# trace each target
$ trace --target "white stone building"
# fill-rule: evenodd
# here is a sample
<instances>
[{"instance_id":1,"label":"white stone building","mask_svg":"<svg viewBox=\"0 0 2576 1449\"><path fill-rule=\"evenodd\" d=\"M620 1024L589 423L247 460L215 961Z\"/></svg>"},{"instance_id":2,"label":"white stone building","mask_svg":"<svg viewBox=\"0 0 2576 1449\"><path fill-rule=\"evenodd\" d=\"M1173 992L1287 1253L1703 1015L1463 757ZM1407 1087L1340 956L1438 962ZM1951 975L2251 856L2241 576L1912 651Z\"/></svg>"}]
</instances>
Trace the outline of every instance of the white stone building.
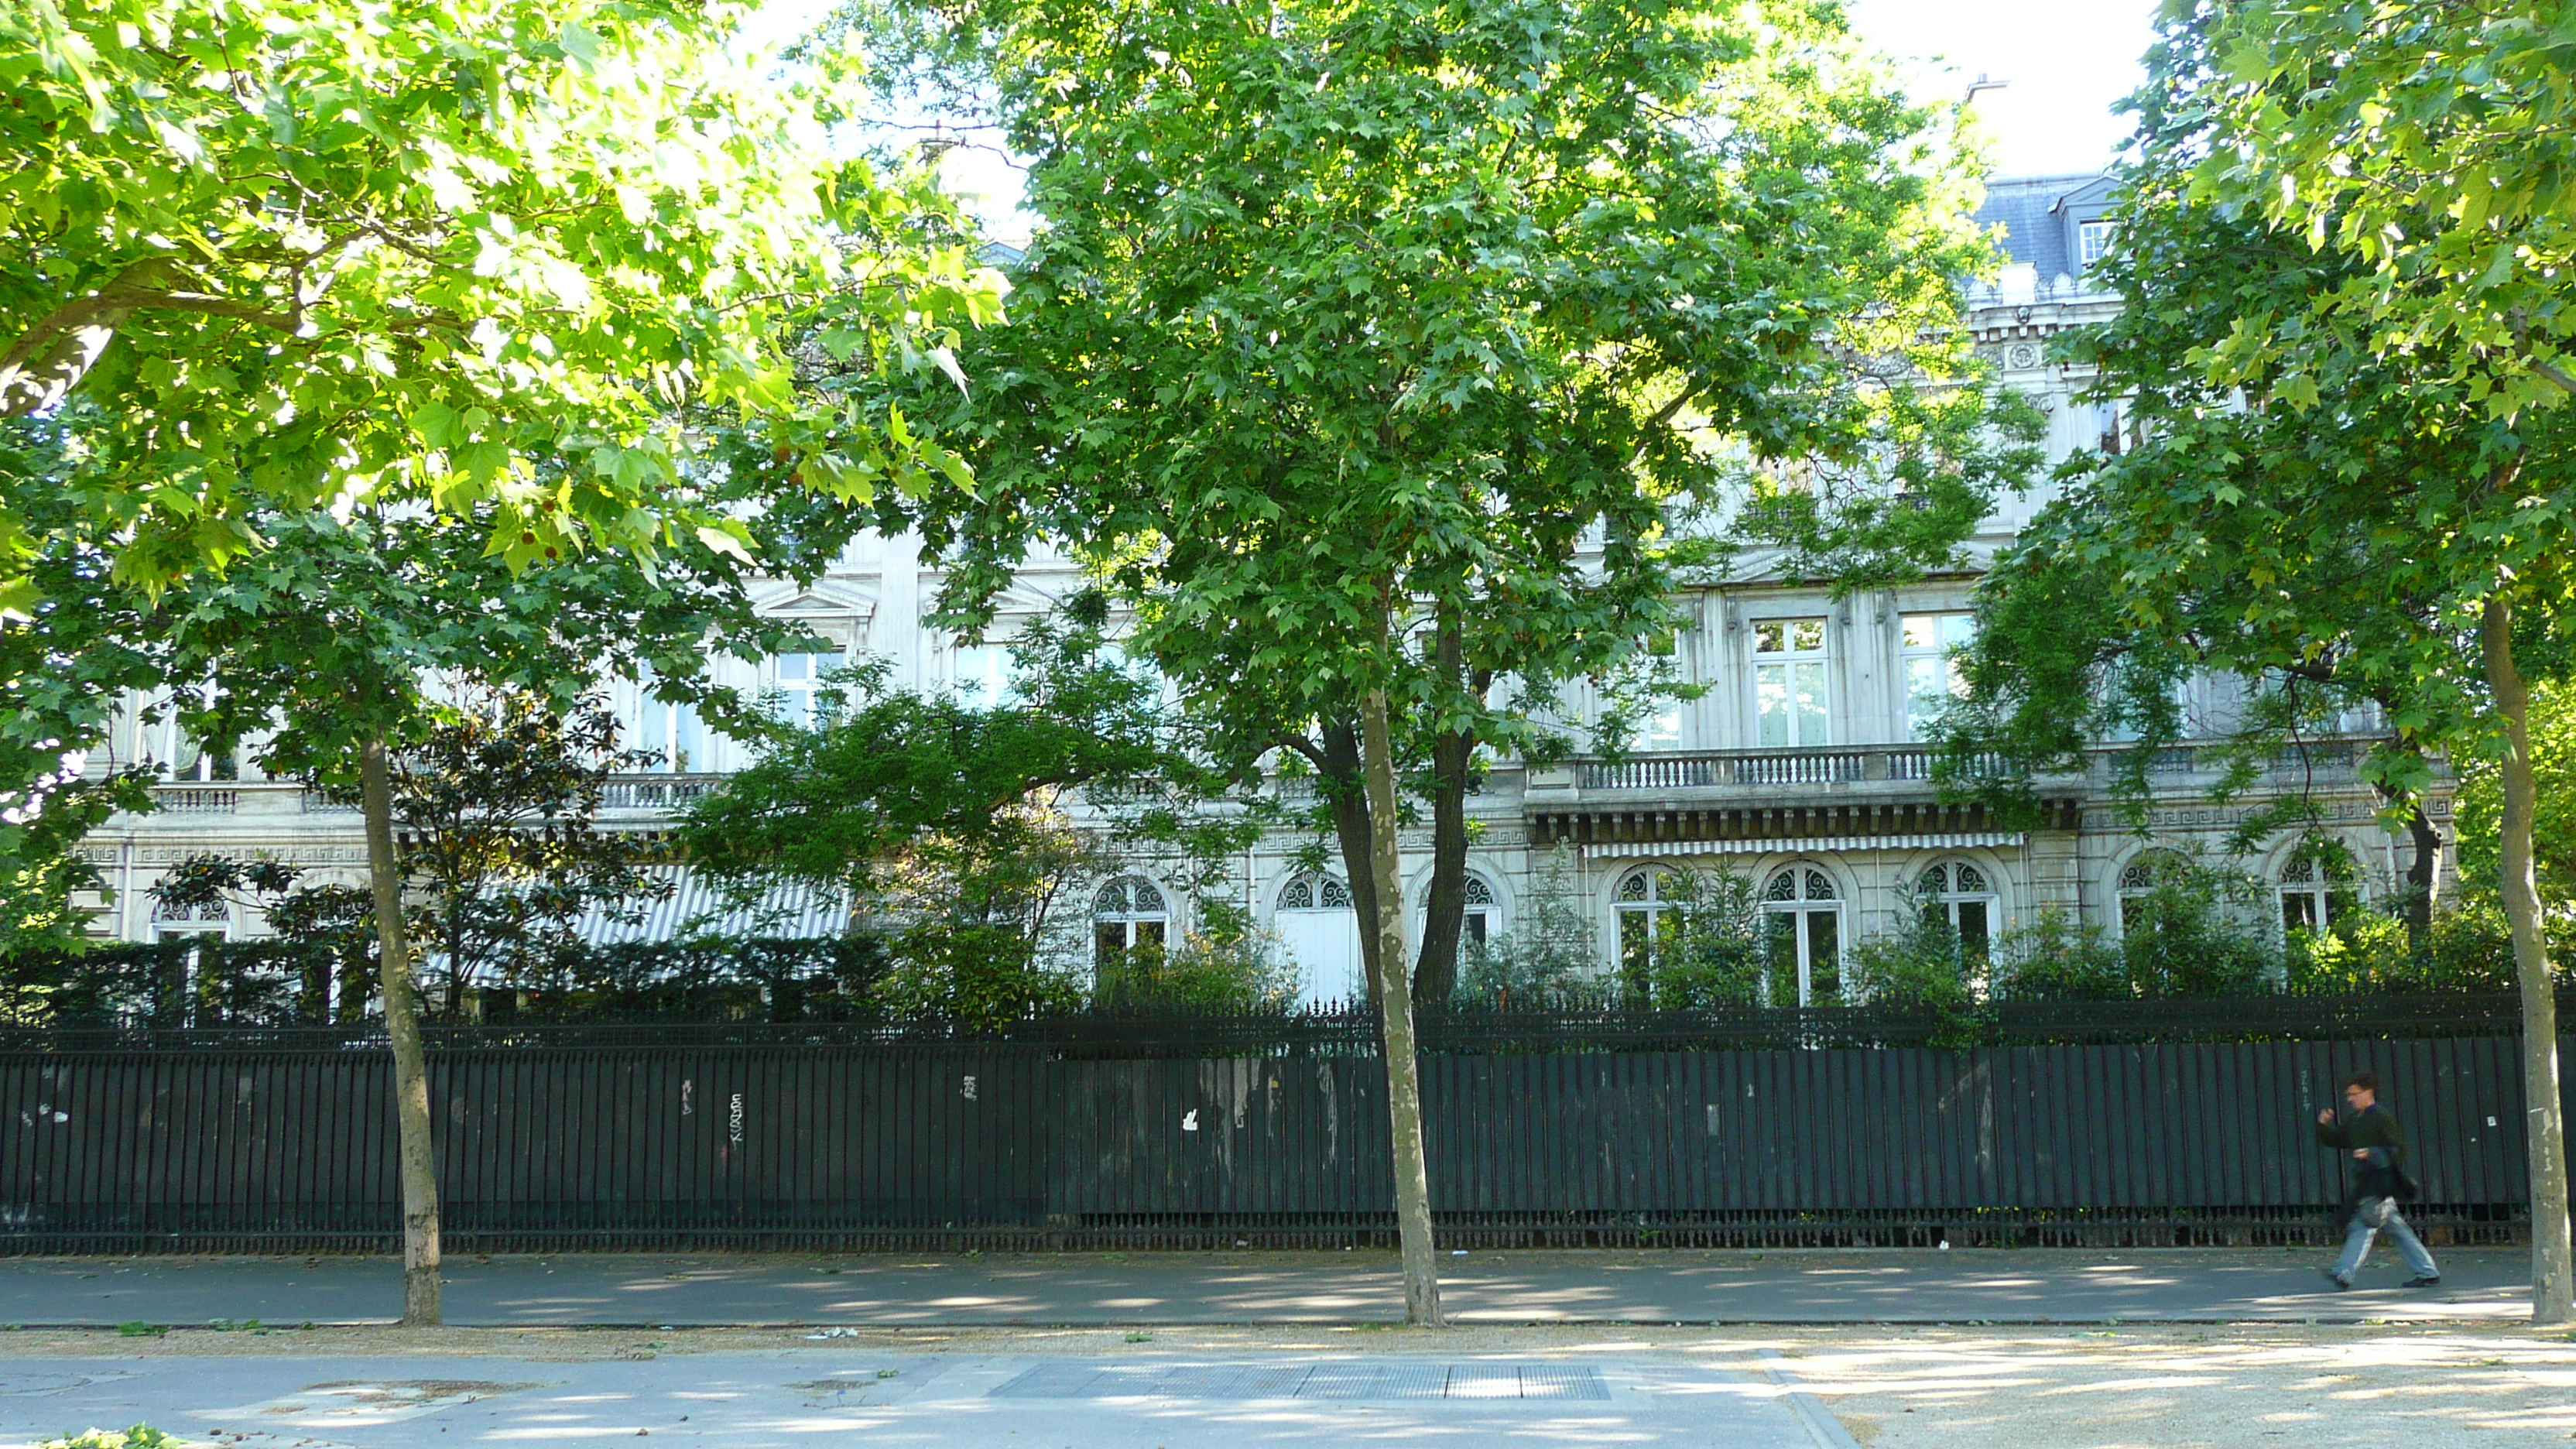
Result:
<instances>
[{"instance_id":1,"label":"white stone building","mask_svg":"<svg viewBox=\"0 0 2576 1449\"><path fill-rule=\"evenodd\" d=\"M1623 920L1651 918L1665 884L1657 868L1725 867L1752 877L1768 910L1789 914L1812 980L1854 941L1890 928L1908 891L1941 899L1965 934L1998 933L2049 908L2117 932L2122 894L2139 888L2154 850L2214 848L2243 810L2209 804L2211 777L2190 748L2160 756L2150 838L2140 838L2107 793L2107 768L2052 783L2042 828L2009 830L1980 807L1938 801L1917 724L1950 685L1946 650L1966 637L1973 571L1840 601L1750 574L1689 588L1675 663L1706 695L1657 717L1629 759L1528 770L1504 762L1474 797L1470 938L1512 930L1536 880L1559 845L1607 966L1616 959ZM355 875L364 863L357 819L283 783L197 757L168 727L127 723L94 762L157 761L169 777L156 814L112 821L84 845L116 892L102 930L135 941L174 931L258 931L245 919L157 920L148 888L170 863L197 852L262 853ZM2064 176L1994 182L1982 215L2002 227L2012 264L1972 301L1979 346L2048 413L2051 462L2119 430L2117 411L2071 401L2080 379L2044 359L2052 333L2105 315L2117 302L2085 285L2084 266L2101 248L2104 177ZM886 656L898 685L999 689L1009 661L1000 643L963 647L920 623L939 582L910 539L866 536L813 588L776 585L764 607L802 622L841 651ZM1347 995L1355 981L1358 933L1344 880L1297 870L1295 838L1250 851L1233 882L1256 917L1275 926L1318 997ZM743 761L741 747L623 684L616 701L636 744L666 756L662 773L621 778L611 794L612 818L636 823ZM2311 751L2296 771L2362 869L2361 894L2387 893L2400 882L2413 845L2380 829L2375 795L2350 772L2361 742L2343 738ZM1188 898L1143 863L1099 894L1100 936L1126 940L1185 928ZM2325 887L2287 833L2241 867L2276 885L2283 920L2313 920L2328 907ZM1070 568L1030 567L1002 603L996 641L1079 585ZM832 658L798 654L732 673L730 684L807 695ZM1970 545L1972 559L1990 558L2044 498L2037 491L2003 500ZM1418 910L1431 869L1427 828L1404 838L1407 900ZM2448 798L2427 802L2446 839L2442 874L2450 875ZM2195 707L2224 710L2218 691Z\"/></svg>"}]
</instances>

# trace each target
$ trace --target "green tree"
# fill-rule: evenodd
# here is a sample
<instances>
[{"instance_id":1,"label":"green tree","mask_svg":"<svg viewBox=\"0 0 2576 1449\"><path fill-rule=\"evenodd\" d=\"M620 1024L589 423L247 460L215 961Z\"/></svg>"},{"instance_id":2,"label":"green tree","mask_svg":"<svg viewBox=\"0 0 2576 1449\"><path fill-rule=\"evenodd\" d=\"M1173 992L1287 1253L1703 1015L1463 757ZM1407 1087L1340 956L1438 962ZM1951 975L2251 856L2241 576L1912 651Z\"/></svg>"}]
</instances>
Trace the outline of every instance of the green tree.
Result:
<instances>
[{"instance_id":1,"label":"green tree","mask_svg":"<svg viewBox=\"0 0 2576 1449\"><path fill-rule=\"evenodd\" d=\"M2576 16L2554 0L2390 0L2386 3L2320 4L2307 0L2168 1L2163 24L2203 32L2192 99L2210 133L2227 139L2196 157L2184 181L2193 200L2269 219L2290 237L2357 263L2297 310L2249 311L2227 335L2211 340L2207 361L2216 382L2253 378L2284 397L2318 397L2327 380L2300 368L2298 334L2322 326L2372 354L2406 358L2508 415L2532 404L2557 405L2576 385L2569 354L2576 325L2564 278L2576 263Z\"/></svg>"},{"instance_id":2,"label":"green tree","mask_svg":"<svg viewBox=\"0 0 2576 1449\"><path fill-rule=\"evenodd\" d=\"M1981 406L1980 393L1919 387L1965 374L1956 282L1988 261L1964 171L1824 6L1645 7L1586 0L1385 0L1234 8L925 2L898 10L986 82L1044 223L1015 279L1022 325L988 337L973 367L989 384L949 435L974 439L981 501L964 522L931 524L971 605L1039 537L1067 540L1137 613L1136 645L1205 713L1281 722L1346 721L1356 737L1371 912L1411 1322L1439 1321L1421 1143L1405 910L1397 885L1398 756L1411 732L1424 758L1460 739L1510 749L1535 730L1519 701L1555 702L1560 684L1613 671L1667 627L1671 570L1712 549L1683 521L1751 464L1781 493L1828 490L1839 468L1892 496L1891 442L1921 410ZM1913 509L1939 518L1983 513L1975 470L1925 466ZM1497 707L1478 681L1510 680L1513 704ZM1462 779L1472 753L1449 745L1449 780Z\"/></svg>"},{"instance_id":3,"label":"green tree","mask_svg":"<svg viewBox=\"0 0 2576 1449\"><path fill-rule=\"evenodd\" d=\"M692 413L768 416L794 434L809 405L793 386L789 348L806 328L827 347L945 358L944 318L995 316L998 286L956 247L922 247L911 223L930 201L833 154L823 131L847 116L848 89L827 70L766 75L738 40L739 9L660 0L455 0L362 11L340 0L64 0L0 9L0 149L12 162L0 189L0 420L94 402L67 480L88 514L116 524L109 560L120 577L150 588L259 547L262 511L330 507L355 495L474 513L514 567L600 547L652 555L692 536L738 547L739 521L661 486L693 453ZM804 460L817 481L856 491L955 461L895 419L834 414L835 451ZM37 591L25 568L45 522L0 512L0 607L24 611Z\"/></svg>"},{"instance_id":4,"label":"green tree","mask_svg":"<svg viewBox=\"0 0 2576 1449\"><path fill-rule=\"evenodd\" d=\"M2571 450L2562 408L2510 415L2492 405L2504 374L2456 369L2385 351L2366 330L2311 322L2368 264L2197 190L2203 159L2238 146L2221 46L2227 11L2169 16L2139 97L2141 151L2114 211L2116 245L2097 273L2125 302L2119 319L2079 337L2066 355L2098 370L2093 394L2130 412L2134 448L2075 460L2063 495L1980 592L1990 631L1967 670L1975 700L1949 745L1956 765L1984 738L2030 760L2079 754L2088 728L2122 717L2170 733L2179 727L2169 685L2195 671L2384 706L2395 738L2363 761L2363 774L2402 804L2430 783L2434 757L2494 756L2501 780L2501 884L2524 996L2537 1317L2558 1322L2572 1313L2551 975L2532 869L2535 797L2521 657L2557 658L2551 631L2567 611ZM2272 318L2260 361L2213 369L2213 357L2260 318ZM2082 702L2110 673L2111 705Z\"/></svg>"},{"instance_id":5,"label":"green tree","mask_svg":"<svg viewBox=\"0 0 2576 1449\"><path fill-rule=\"evenodd\" d=\"M1168 705L1158 682L1111 660L1101 631L1106 602L1095 593L1073 599L1061 620L1035 622L1010 646L1016 668L1003 698L990 701L888 688L884 660L856 664L838 680L843 699L810 729L779 732L758 759L682 809L675 842L694 868L747 893L784 879L829 888L885 917L901 965L897 1008L995 1025L1068 996L1042 961L1064 889L1105 873L1120 853L1148 853L1180 866L1186 889L1204 885L1260 831L1259 811L1204 809L1240 783L1240 775L1210 766L1193 723ZM1075 794L1088 798L1099 824L1077 830L1063 806ZM1241 943L1218 922L1207 951L1228 952Z\"/></svg>"}]
</instances>

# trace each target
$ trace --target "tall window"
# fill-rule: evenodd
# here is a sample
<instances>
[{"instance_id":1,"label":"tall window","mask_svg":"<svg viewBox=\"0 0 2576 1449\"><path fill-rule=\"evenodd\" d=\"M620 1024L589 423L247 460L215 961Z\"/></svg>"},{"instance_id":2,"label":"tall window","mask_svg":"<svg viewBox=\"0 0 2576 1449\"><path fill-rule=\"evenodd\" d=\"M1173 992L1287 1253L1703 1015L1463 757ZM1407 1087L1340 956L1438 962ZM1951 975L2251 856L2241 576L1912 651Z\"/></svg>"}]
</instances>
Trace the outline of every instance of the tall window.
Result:
<instances>
[{"instance_id":1,"label":"tall window","mask_svg":"<svg viewBox=\"0 0 2576 1449\"><path fill-rule=\"evenodd\" d=\"M1644 744L1647 749L1664 750L1680 749L1683 743L1683 709L1681 700L1657 698L1652 703L1644 724ZM1648 652L1651 658L1663 661L1678 673L1681 651L1676 632L1666 631L1655 636L1649 643Z\"/></svg>"},{"instance_id":2,"label":"tall window","mask_svg":"<svg viewBox=\"0 0 2576 1449\"><path fill-rule=\"evenodd\" d=\"M238 763L233 753L210 753L185 731L176 718L166 715L142 725L141 752L163 779L174 781L231 781L239 779Z\"/></svg>"},{"instance_id":3,"label":"tall window","mask_svg":"<svg viewBox=\"0 0 2576 1449\"><path fill-rule=\"evenodd\" d=\"M2089 267L2103 258L2111 247L2113 227L2109 221L2088 221L2079 223L2077 229L2078 234L2079 266Z\"/></svg>"},{"instance_id":4,"label":"tall window","mask_svg":"<svg viewBox=\"0 0 2576 1449\"><path fill-rule=\"evenodd\" d=\"M1974 617L1967 613L1906 614L1902 620L1902 652L1909 736L1920 741L1951 700L1965 694L1965 685L1953 652L1974 638Z\"/></svg>"},{"instance_id":5,"label":"tall window","mask_svg":"<svg viewBox=\"0 0 2576 1449\"><path fill-rule=\"evenodd\" d=\"M1140 949L1158 950L1167 944L1170 918L1165 897L1158 887L1142 877L1130 876L1109 882L1095 895L1095 967L1109 966Z\"/></svg>"},{"instance_id":6,"label":"tall window","mask_svg":"<svg viewBox=\"0 0 2576 1449\"><path fill-rule=\"evenodd\" d=\"M775 684L783 696L782 707L784 717L801 728L811 729L830 713L832 705L825 678L843 665L844 656L840 651L787 653L777 656L775 662Z\"/></svg>"},{"instance_id":7,"label":"tall window","mask_svg":"<svg viewBox=\"0 0 2576 1449\"><path fill-rule=\"evenodd\" d=\"M2324 931L2358 904L2358 895L2348 862L2317 848L2301 849L2284 864L2279 881L2279 897L2285 930Z\"/></svg>"},{"instance_id":8,"label":"tall window","mask_svg":"<svg viewBox=\"0 0 2576 1449\"><path fill-rule=\"evenodd\" d=\"M960 646L954 652L953 684L957 693L971 702L988 708L1008 702L1014 692L1011 677L1011 655L1006 647L989 644Z\"/></svg>"},{"instance_id":9,"label":"tall window","mask_svg":"<svg viewBox=\"0 0 2576 1449\"><path fill-rule=\"evenodd\" d=\"M1945 918L1966 959L1981 960L1987 956L1995 907L1995 896L1981 869L1967 861L1954 861L1933 865L1918 882L1917 901L1925 911Z\"/></svg>"},{"instance_id":10,"label":"tall window","mask_svg":"<svg viewBox=\"0 0 2576 1449\"><path fill-rule=\"evenodd\" d=\"M2184 858L2170 851L2153 850L2140 853L2122 868L2116 883L2119 900L2119 918L2123 933L2144 922L2148 905L2159 888L2184 884L2189 879L2190 865Z\"/></svg>"},{"instance_id":11,"label":"tall window","mask_svg":"<svg viewBox=\"0 0 2576 1449\"><path fill-rule=\"evenodd\" d=\"M684 774L706 768L707 754L703 728L693 704L663 700L653 694L657 676L650 663L639 666L638 685L641 694L635 747L658 755L660 763L646 768Z\"/></svg>"},{"instance_id":12,"label":"tall window","mask_svg":"<svg viewBox=\"0 0 2576 1449\"><path fill-rule=\"evenodd\" d=\"M1758 743L1764 747L1795 747L1828 744L1826 688L1825 621L1818 619L1760 621L1753 625L1753 642Z\"/></svg>"},{"instance_id":13,"label":"tall window","mask_svg":"<svg viewBox=\"0 0 2576 1449\"><path fill-rule=\"evenodd\" d=\"M1677 874L1664 868L1650 867L1630 872L1620 883L1613 897L1622 970L1634 981L1642 981L1680 929L1681 918L1676 910L1681 900L1683 882Z\"/></svg>"},{"instance_id":14,"label":"tall window","mask_svg":"<svg viewBox=\"0 0 2576 1449\"><path fill-rule=\"evenodd\" d=\"M1471 944L1484 944L1500 932L1495 917L1497 909L1492 889L1482 877L1470 873L1465 880L1462 941ZM1426 885L1421 901L1426 926L1430 894Z\"/></svg>"},{"instance_id":15,"label":"tall window","mask_svg":"<svg viewBox=\"0 0 2576 1449\"><path fill-rule=\"evenodd\" d=\"M1772 876L1764 892L1767 989L1771 1006L1833 1004L1841 999L1839 972L1840 940L1839 902L1831 878L1811 864L1786 867Z\"/></svg>"}]
</instances>

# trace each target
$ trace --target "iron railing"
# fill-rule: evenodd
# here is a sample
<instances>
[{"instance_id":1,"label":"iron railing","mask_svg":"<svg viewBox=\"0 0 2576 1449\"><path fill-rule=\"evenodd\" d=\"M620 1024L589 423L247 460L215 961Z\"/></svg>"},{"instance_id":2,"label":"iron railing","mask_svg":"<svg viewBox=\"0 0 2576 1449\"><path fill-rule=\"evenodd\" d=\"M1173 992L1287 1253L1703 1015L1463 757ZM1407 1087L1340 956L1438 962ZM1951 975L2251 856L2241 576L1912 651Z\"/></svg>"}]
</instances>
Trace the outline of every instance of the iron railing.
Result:
<instances>
[{"instance_id":1,"label":"iron railing","mask_svg":"<svg viewBox=\"0 0 2576 1449\"><path fill-rule=\"evenodd\" d=\"M1773 1009L1518 1008L1465 1004L1417 1015L1419 1048L1432 1055L2337 1041L2515 1036L2520 1032L2520 997L2507 991L2386 995L2275 995L2106 1001L1999 1001L1941 1010L1863 1006ZM751 1016L552 1021L537 1017L427 1023L423 1037L434 1049L479 1051L707 1047L867 1046L891 1050L968 1050L1067 1058L1376 1056L1383 1038L1377 1014L1363 1005L1301 1010L1216 1013L1086 1010L990 1024L931 1017L771 1021ZM0 1028L0 1052L367 1052L386 1048L379 1021L344 1024L180 1027L148 1023ZM2561 993L2561 1014L2576 1011L2576 990Z\"/></svg>"}]
</instances>

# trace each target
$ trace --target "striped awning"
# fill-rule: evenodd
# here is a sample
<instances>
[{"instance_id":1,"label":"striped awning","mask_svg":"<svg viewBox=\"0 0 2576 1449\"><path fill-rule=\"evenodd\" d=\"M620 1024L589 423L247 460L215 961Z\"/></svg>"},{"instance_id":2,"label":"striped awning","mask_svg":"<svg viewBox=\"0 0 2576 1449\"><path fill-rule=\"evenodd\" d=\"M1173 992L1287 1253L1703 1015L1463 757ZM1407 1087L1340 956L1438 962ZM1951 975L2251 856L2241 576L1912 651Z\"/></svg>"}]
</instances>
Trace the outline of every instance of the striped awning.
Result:
<instances>
[{"instance_id":1,"label":"striped awning","mask_svg":"<svg viewBox=\"0 0 2576 1449\"><path fill-rule=\"evenodd\" d=\"M739 905L683 867L652 867L652 873L675 882L676 890L665 899L632 903L641 913L636 919L617 919L625 913L594 905L576 926L582 940L589 945L667 941L686 934L802 938L838 935L846 928L847 916L839 890L799 882L777 884L749 903Z\"/></svg>"},{"instance_id":2,"label":"striped awning","mask_svg":"<svg viewBox=\"0 0 2576 1449\"><path fill-rule=\"evenodd\" d=\"M1645 841L1578 845L1574 847L1584 857L1611 859L1638 858L1670 858L1707 855L1851 853L1861 851L2020 847L2028 841L2025 832L1955 832L1926 834Z\"/></svg>"}]
</instances>

